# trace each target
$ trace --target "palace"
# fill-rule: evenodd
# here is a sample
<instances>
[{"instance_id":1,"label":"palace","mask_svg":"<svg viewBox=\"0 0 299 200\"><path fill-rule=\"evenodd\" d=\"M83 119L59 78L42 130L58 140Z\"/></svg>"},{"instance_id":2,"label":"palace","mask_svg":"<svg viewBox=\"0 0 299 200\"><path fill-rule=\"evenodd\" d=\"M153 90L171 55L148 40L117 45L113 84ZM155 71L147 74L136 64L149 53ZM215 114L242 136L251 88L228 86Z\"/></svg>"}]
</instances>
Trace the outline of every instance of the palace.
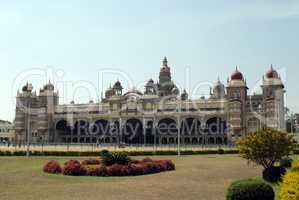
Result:
<instances>
[{"instance_id":1,"label":"palace","mask_svg":"<svg viewBox=\"0 0 299 200\"><path fill-rule=\"evenodd\" d=\"M284 100L284 86L278 72L271 67L263 77L260 94L249 95L246 81L242 73L236 68L227 81L226 86L218 80L211 89L210 96L205 98L191 99L185 89L181 93L172 80L170 67L165 56L160 68L159 79L156 83L151 78L145 85L144 92L133 88L124 93L121 82L117 81L114 85L106 90L103 98L98 102L91 101L86 104L76 104L72 102L68 104L59 104L58 93L50 82L43 87L39 92L33 91L32 85L27 83L17 95L16 99L15 132L17 143L24 143L28 137L32 143L89 143L132 144L136 145L143 144L175 144L179 141L183 144L199 145L204 144L227 144L234 141L238 137L264 126L280 129L285 129Z\"/></svg>"}]
</instances>

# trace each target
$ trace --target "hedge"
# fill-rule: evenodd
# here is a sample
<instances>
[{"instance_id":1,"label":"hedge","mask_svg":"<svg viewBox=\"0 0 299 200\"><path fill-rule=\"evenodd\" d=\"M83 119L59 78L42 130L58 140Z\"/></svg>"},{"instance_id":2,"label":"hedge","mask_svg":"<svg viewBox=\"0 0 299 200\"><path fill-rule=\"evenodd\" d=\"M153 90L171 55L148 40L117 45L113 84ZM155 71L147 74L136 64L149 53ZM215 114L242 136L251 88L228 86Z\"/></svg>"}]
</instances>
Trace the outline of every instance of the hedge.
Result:
<instances>
[{"instance_id":1,"label":"hedge","mask_svg":"<svg viewBox=\"0 0 299 200\"><path fill-rule=\"evenodd\" d=\"M99 156L101 151L85 151L83 152L77 151L30 151L30 155L33 156L64 156L68 157L79 156ZM184 150L180 151L181 155L197 155L216 154L238 154L238 150L236 149L224 150L226 149L211 149L209 150ZM164 150L166 151L160 150L155 151L151 150L153 151L120 151L126 153L130 156L143 156L162 155L177 155L177 151L175 150ZM0 156L24 156L26 155L26 151L0 151Z\"/></svg>"},{"instance_id":2,"label":"hedge","mask_svg":"<svg viewBox=\"0 0 299 200\"><path fill-rule=\"evenodd\" d=\"M299 172L295 171L289 171L283 178L283 183L282 183L280 188L279 199L282 200L298 200L299 198Z\"/></svg>"},{"instance_id":3,"label":"hedge","mask_svg":"<svg viewBox=\"0 0 299 200\"><path fill-rule=\"evenodd\" d=\"M231 184L227 191L226 196L226 200L274 200L275 194L273 188L268 184L264 181L259 180L255 179L243 179L245 180L240 180L235 182Z\"/></svg>"},{"instance_id":4,"label":"hedge","mask_svg":"<svg viewBox=\"0 0 299 200\"><path fill-rule=\"evenodd\" d=\"M282 200L299 200L299 157L297 157L297 158L293 160L291 170L287 173L286 173L280 186L279 199Z\"/></svg>"}]
</instances>

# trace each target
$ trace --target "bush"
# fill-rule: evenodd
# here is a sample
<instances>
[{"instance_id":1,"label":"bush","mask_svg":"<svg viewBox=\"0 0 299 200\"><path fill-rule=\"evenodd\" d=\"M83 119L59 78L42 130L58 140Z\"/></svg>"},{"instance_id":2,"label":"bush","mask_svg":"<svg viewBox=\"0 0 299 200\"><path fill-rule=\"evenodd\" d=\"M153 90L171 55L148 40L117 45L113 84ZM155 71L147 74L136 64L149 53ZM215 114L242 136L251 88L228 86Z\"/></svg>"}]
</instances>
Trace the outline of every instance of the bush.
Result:
<instances>
[{"instance_id":1,"label":"bush","mask_svg":"<svg viewBox=\"0 0 299 200\"><path fill-rule=\"evenodd\" d=\"M75 160L70 160L66 162L65 163L63 169L63 173L64 175L75 176L82 176L86 175L86 169L81 165L79 161Z\"/></svg>"},{"instance_id":2,"label":"bush","mask_svg":"<svg viewBox=\"0 0 299 200\"><path fill-rule=\"evenodd\" d=\"M225 153L224 149L218 149L218 154L222 154L221 155Z\"/></svg>"},{"instance_id":3,"label":"bush","mask_svg":"<svg viewBox=\"0 0 299 200\"><path fill-rule=\"evenodd\" d=\"M281 159L280 162L280 166L286 168L291 168L292 164L292 160L293 162L292 158L288 157L285 157Z\"/></svg>"},{"instance_id":4,"label":"bush","mask_svg":"<svg viewBox=\"0 0 299 200\"><path fill-rule=\"evenodd\" d=\"M279 197L280 200L298 200L299 198L299 173L296 171L290 171L292 172L288 172L283 178L283 181L280 188Z\"/></svg>"},{"instance_id":5,"label":"bush","mask_svg":"<svg viewBox=\"0 0 299 200\"><path fill-rule=\"evenodd\" d=\"M292 169L294 170L298 170L299 172L299 157L297 157L292 163Z\"/></svg>"},{"instance_id":6,"label":"bush","mask_svg":"<svg viewBox=\"0 0 299 200\"><path fill-rule=\"evenodd\" d=\"M109 152L102 155L102 160L101 160L104 165L109 166L114 165L112 164L127 165L130 160L129 156L126 153L122 152Z\"/></svg>"},{"instance_id":7,"label":"bush","mask_svg":"<svg viewBox=\"0 0 299 200\"><path fill-rule=\"evenodd\" d=\"M101 150L100 155L101 156L105 155L106 154L110 152L106 149L102 149L104 150Z\"/></svg>"},{"instance_id":8,"label":"bush","mask_svg":"<svg viewBox=\"0 0 299 200\"><path fill-rule=\"evenodd\" d=\"M62 169L60 165L57 161L56 161L53 160L48 162L44 165L43 170L44 172L54 174L60 174L62 171Z\"/></svg>"},{"instance_id":9,"label":"bush","mask_svg":"<svg viewBox=\"0 0 299 200\"><path fill-rule=\"evenodd\" d=\"M156 161L154 162L159 162L165 166L163 167L167 168L165 169L169 171L175 170L175 164L170 160L158 160L160 161Z\"/></svg>"},{"instance_id":10,"label":"bush","mask_svg":"<svg viewBox=\"0 0 299 200\"><path fill-rule=\"evenodd\" d=\"M100 160L96 159L86 159L88 160L84 160L80 163L83 165L99 165L100 164Z\"/></svg>"},{"instance_id":11,"label":"bush","mask_svg":"<svg viewBox=\"0 0 299 200\"><path fill-rule=\"evenodd\" d=\"M123 166L125 165L116 164L114 164L108 167L107 168L107 172L109 176L123 176L126 174L123 174Z\"/></svg>"},{"instance_id":12,"label":"bush","mask_svg":"<svg viewBox=\"0 0 299 200\"><path fill-rule=\"evenodd\" d=\"M86 175L91 176L108 176L108 172L106 166L100 165L101 166L93 167L87 167L86 171Z\"/></svg>"},{"instance_id":13,"label":"bush","mask_svg":"<svg viewBox=\"0 0 299 200\"><path fill-rule=\"evenodd\" d=\"M237 181L231 184L227 191L226 198L228 200L274 200L275 195L273 190L271 186L263 181L252 179L245 179L247 180L243 180Z\"/></svg>"},{"instance_id":14,"label":"bush","mask_svg":"<svg viewBox=\"0 0 299 200\"><path fill-rule=\"evenodd\" d=\"M237 143L241 157L246 159L251 162L253 162L266 168L273 166L276 162L280 161L283 157L289 155L297 146L293 136L285 132L280 131L275 129L268 128L264 128L252 133L250 133L242 137Z\"/></svg>"},{"instance_id":15,"label":"bush","mask_svg":"<svg viewBox=\"0 0 299 200\"><path fill-rule=\"evenodd\" d=\"M286 170L284 167L276 166L271 166L273 167L269 167L263 170L263 179L269 182L273 182L274 183L282 180L282 176L285 174Z\"/></svg>"}]
</instances>

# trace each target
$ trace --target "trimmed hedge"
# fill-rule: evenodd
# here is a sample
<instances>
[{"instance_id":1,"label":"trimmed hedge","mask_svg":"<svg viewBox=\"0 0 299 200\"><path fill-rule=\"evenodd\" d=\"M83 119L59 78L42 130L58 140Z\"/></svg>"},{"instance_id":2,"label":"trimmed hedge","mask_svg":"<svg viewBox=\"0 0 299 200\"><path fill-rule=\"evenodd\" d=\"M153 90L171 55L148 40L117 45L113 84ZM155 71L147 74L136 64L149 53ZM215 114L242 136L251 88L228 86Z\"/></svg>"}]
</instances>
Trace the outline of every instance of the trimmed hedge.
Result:
<instances>
[{"instance_id":1,"label":"trimmed hedge","mask_svg":"<svg viewBox=\"0 0 299 200\"><path fill-rule=\"evenodd\" d=\"M44 172L49 173L56 174L60 174L62 171L62 169L60 165L57 161L52 160L50 161L44 165L43 170Z\"/></svg>"},{"instance_id":2,"label":"trimmed hedge","mask_svg":"<svg viewBox=\"0 0 299 200\"><path fill-rule=\"evenodd\" d=\"M240 180L235 182L231 184L227 191L226 198L226 200L274 200L275 196L274 190L273 189L270 185L263 181L254 179L247 179L243 180Z\"/></svg>"},{"instance_id":3,"label":"trimmed hedge","mask_svg":"<svg viewBox=\"0 0 299 200\"><path fill-rule=\"evenodd\" d=\"M278 166L271 166L273 167L269 167L263 170L263 179L269 182L272 182L273 183L281 181L283 176L286 172L286 169L284 167Z\"/></svg>"},{"instance_id":4,"label":"trimmed hedge","mask_svg":"<svg viewBox=\"0 0 299 200\"><path fill-rule=\"evenodd\" d=\"M69 157L82 156L86 157L93 156L97 156L101 155L102 151L86 151L82 152L78 151L42 151L44 152L38 151L30 151L30 155L33 156L62 156ZM206 149L202 150L183 150L181 151L181 155L198 155L217 154L237 154L239 153L237 149L231 149L227 150L223 149ZM151 150L152 151L120 151L125 153L130 156L143 156L162 155L177 155L177 151L175 150L159 150L155 151ZM24 156L26 155L26 151L0 151L0 156Z\"/></svg>"},{"instance_id":5,"label":"trimmed hedge","mask_svg":"<svg viewBox=\"0 0 299 200\"><path fill-rule=\"evenodd\" d=\"M282 183L280 188L279 199L282 200L298 200L299 198L299 172L295 171L290 171L292 172L288 172L283 178L283 183Z\"/></svg>"},{"instance_id":6,"label":"trimmed hedge","mask_svg":"<svg viewBox=\"0 0 299 200\"><path fill-rule=\"evenodd\" d=\"M81 161L81 164L84 165L97 165L101 163L99 159L94 159L91 158Z\"/></svg>"},{"instance_id":7,"label":"trimmed hedge","mask_svg":"<svg viewBox=\"0 0 299 200\"><path fill-rule=\"evenodd\" d=\"M62 172L64 175L75 176L82 176L86 175L87 170L83 167L79 161L75 160L70 160L66 162L65 162Z\"/></svg>"},{"instance_id":8,"label":"trimmed hedge","mask_svg":"<svg viewBox=\"0 0 299 200\"><path fill-rule=\"evenodd\" d=\"M299 157L298 157L295 159L294 160L292 163L292 169L294 170L298 170L299 172Z\"/></svg>"},{"instance_id":9,"label":"trimmed hedge","mask_svg":"<svg viewBox=\"0 0 299 200\"><path fill-rule=\"evenodd\" d=\"M125 165L118 164L114 164L109 166L106 166L102 164L94 165L82 165L79 161L75 160L66 161L62 170L62 174L72 176L129 176L135 176L140 175L157 173L165 171L170 171L175 169L174 163L170 160L157 160L146 159L137 161L135 160ZM49 173L54 173L56 174L60 172L52 171L46 171ZM51 161L46 164L50 163L58 163L55 161Z\"/></svg>"}]
</instances>

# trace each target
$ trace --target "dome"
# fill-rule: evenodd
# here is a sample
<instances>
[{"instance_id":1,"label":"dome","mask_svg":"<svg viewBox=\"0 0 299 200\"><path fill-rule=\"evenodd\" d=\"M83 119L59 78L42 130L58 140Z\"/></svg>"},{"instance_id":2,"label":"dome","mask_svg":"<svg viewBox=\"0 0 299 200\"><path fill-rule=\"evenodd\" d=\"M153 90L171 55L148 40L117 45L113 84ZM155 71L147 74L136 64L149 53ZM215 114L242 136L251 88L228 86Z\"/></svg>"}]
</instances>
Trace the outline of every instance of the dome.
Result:
<instances>
[{"instance_id":1,"label":"dome","mask_svg":"<svg viewBox=\"0 0 299 200\"><path fill-rule=\"evenodd\" d=\"M273 69L272 64L270 68L267 72L266 75L266 76L268 79L275 78L279 78L277 71Z\"/></svg>"},{"instance_id":2,"label":"dome","mask_svg":"<svg viewBox=\"0 0 299 200\"><path fill-rule=\"evenodd\" d=\"M23 86L22 89L23 92L31 92L33 88L32 84L29 84L27 81L26 85Z\"/></svg>"},{"instance_id":3,"label":"dome","mask_svg":"<svg viewBox=\"0 0 299 200\"><path fill-rule=\"evenodd\" d=\"M54 86L49 80L49 83L44 86L44 90L54 90Z\"/></svg>"},{"instance_id":4,"label":"dome","mask_svg":"<svg viewBox=\"0 0 299 200\"><path fill-rule=\"evenodd\" d=\"M125 93L124 96L131 95L140 95L140 96L144 94L140 91L134 88L130 90Z\"/></svg>"},{"instance_id":5,"label":"dome","mask_svg":"<svg viewBox=\"0 0 299 200\"><path fill-rule=\"evenodd\" d=\"M171 91L172 94L177 95L179 94L179 91L177 87L174 87Z\"/></svg>"},{"instance_id":6,"label":"dome","mask_svg":"<svg viewBox=\"0 0 299 200\"><path fill-rule=\"evenodd\" d=\"M122 86L119 80L117 80L114 85L113 88L114 89L122 89Z\"/></svg>"},{"instance_id":7,"label":"dome","mask_svg":"<svg viewBox=\"0 0 299 200\"><path fill-rule=\"evenodd\" d=\"M148 87L153 87L154 86L154 82L153 79L149 79L149 81L147 82L145 86Z\"/></svg>"},{"instance_id":8,"label":"dome","mask_svg":"<svg viewBox=\"0 0 299 200\"><path fill-rule=\"evenodd\" d=\"M242 73L238 71L237 66L235 72L231 74L231 80L244 80L243 74Z\"/></svg>"}]
</instances>

